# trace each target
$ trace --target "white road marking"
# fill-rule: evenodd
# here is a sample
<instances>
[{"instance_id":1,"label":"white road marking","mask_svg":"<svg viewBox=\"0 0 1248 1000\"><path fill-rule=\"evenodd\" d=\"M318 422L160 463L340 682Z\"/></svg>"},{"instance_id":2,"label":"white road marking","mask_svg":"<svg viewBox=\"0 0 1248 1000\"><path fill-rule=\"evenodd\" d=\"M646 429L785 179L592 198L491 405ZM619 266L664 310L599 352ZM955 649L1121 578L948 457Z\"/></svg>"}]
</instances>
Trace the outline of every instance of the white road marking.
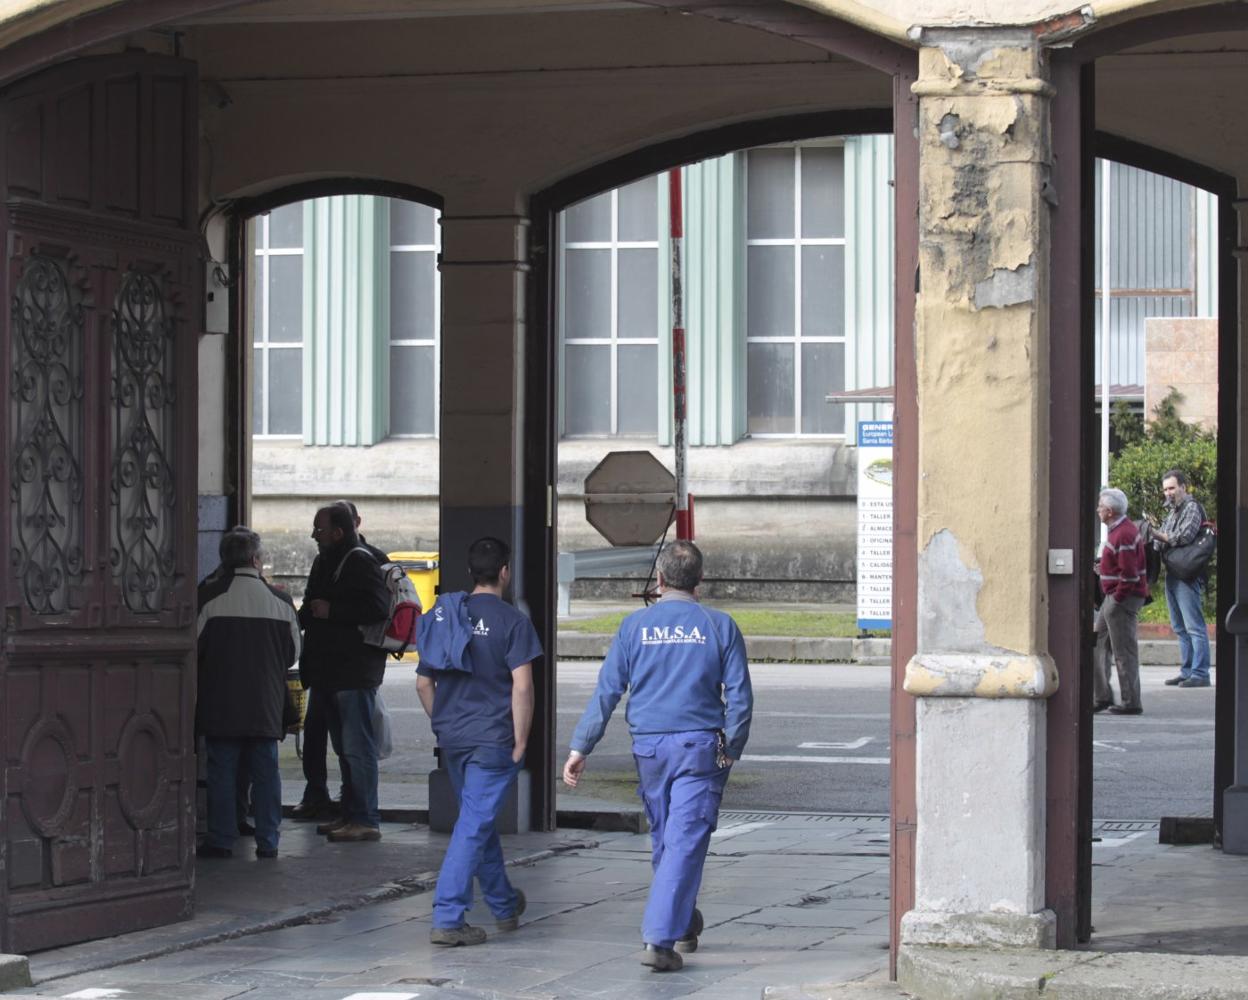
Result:
<instances>
[{"instance_id":1,"label":"white road marking","mask_svg":"<svg viewBox=\"0 0 1248 1000\"><path fill-rule=\"evenodd\" d=\"M811 755L766 755L744 754L740 760L747 762L778 763L850 764L863 764L886 765L890 764L890 758L882 757L817 756Z\"/></svg>"},{"instance_id":2,"label":"white road marking","mask_svg":"<svg viewBox=\"0 0 1248 1000\"><path fill-rule=\"evenodd\" d=\"M348 995L342 1000L417 1000L421 994L406 992L359 992Z\"/></svg>"},{"instance_id":3,"label":"white road marking","mask_svg":"<svg viewBox=\"0 0 1248 1000\"><path fill-rule=\"evenodd\" d=\"M1097 740L1093 739L1093 746L1094 750L1114 752L1126 752L1125 744L1138 744L1140 740Z\"/></svg>"},{"instance_id":4,"label":"white road marking","mask_svg":"<svg viewBox=\"0 0 1248 1000\"><path fill-rule=\"evenodd\" d=\"M128 991L122 989L106 988L86 988L76 992L64 995L64 1000L109 1000L127 995Z\"/></svg>"},{"instance_id":5,"label":"white road marking","mask_svg":"<svg viewBox=\"0 0 1248 1000\"><path fill-rule=\"evenodd\" d=\"M1102 838L1098 841L1094 840L1092 844L1093 848L1098 848L1124 845L1134 840L1148 835L1155 834L1156 831L1139 831L1126 834L1124 836L1112 838Z\"/></svg>"},{"instance_id":6,"label":"white road marking","mask_svg":"<svg viewBox=\"0 0 1248 1000\"><path fill-rule=\"evenodd\" d=\"M756 830L765 828L773 825L773 821L760 821L758 822L750 822L724 827L712 832L711 837L717 839L725 839Z\"/></svg>"},{"instance_id":7,"label":"white road marking","mask_svg":"<svg viewBox=\"0 0 1248 1000\"><path fill-rule=\"evenodd\" d=\"M866 736L847 742L803 742L798 745L798 749L819 750L854 750L859 749L873 741L874 737Z\"/></svg>"}]
</instances>

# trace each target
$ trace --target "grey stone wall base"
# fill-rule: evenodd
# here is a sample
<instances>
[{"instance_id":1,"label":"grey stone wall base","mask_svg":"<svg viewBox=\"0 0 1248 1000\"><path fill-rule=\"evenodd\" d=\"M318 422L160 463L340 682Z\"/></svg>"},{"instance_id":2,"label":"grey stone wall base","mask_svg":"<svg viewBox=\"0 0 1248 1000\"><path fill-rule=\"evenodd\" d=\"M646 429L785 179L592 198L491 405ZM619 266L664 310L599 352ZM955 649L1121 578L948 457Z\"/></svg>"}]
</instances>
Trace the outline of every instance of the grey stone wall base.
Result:
<instances>
[{"instance_id":1,"label":"grey stone wall base","mask_svg":"<svg viewBox=\"0 0 1248 1000\"><path fill-rule=\"evenodd\" d=\"M28 958L23 955L0 954L0 991L5 992L15 989L26 988L32 986Z\"/></svg>"},{"instance_id":2,"label":"grey stone wall base","mask_svg":"<svg viewBox=\"0 0 1248 1000\"><path fill-rule=\"evenodd\" d=\"M870 665L885 665L890 662L889 653L890 641L886 639L871 639L747 636L746 641L747 655L751 662L767 661L782 662L854 662ZM615 635L608 634L584 633L562 630L557 633L557 656L562 659L601 659L605 657Z\"/></svg>"},{"instance_id":3,"label":"grey stone wall base","mask_svg":"<svg viewBox=\"0 0 1248 1000\"><path fill-rule=\"evenodd\" d=\"M1056 918L1052 911L1044 910L1031 914L1018 914L987 912L964 913L912 910L903 916L901 924L901 940L904 945L979 948L1016 948L1053 949L1056 944Z\"/></svg>"},{"instance_id":4,"label":"grey stone wall base","mask_svg":"<svg viewBox=\"0 0 1248 1000\"><path fill-rule=\"evenodd\" d=\"M1134 1000L1248 1000L1248 957L1203 956L1024 949L971 949L902 945L898 957L898 986L924 1000Z\"/></svg>"},{"instance_id":5,"label":"grey stone wall base","mask_svg":"<svg viewBox=\"0 0 1248 1000\"><path fill-rule=\"evenodd\" d=\"M795 638L751 636L746 638L747 654L752 661L770 660L780 662L853 662L865 665L885 665L891 662L891 640L887 638L834 638L800 637ZM614 635L578 633L565 630L558 633L557 648L559 657L570 659L600 659L605 656ZM1176 640L1158 640L1140 644L1142 663L1178 666L1179 658ZM1150 658L1145 660L1143 654L1146 645L1150 646ZM302 578L295 583L302 588Z\"/></svg>"}]
</instances>

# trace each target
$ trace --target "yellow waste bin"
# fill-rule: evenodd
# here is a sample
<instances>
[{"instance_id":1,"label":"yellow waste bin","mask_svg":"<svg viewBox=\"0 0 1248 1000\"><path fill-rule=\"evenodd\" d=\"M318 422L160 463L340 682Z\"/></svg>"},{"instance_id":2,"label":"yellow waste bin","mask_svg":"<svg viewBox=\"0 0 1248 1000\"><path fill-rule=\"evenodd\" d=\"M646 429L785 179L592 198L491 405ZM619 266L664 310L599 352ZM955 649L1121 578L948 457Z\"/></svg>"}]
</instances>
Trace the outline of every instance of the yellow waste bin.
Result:
<instances>
[{"instance_id":1,"label":"yellow waste bin","mask_svg":"<svg viewBox=\"0 0 1248 1000\"><path fill-rule=\"evenodd\" d=\"M399 551L388 553L389 559L402 567L417 591L424 612L431 610L435 602L439 586L439 554L435 551ZM410 650L401 657L405 661L417 662L419 656L414 650Z\"/></svg>"}]
</instances>

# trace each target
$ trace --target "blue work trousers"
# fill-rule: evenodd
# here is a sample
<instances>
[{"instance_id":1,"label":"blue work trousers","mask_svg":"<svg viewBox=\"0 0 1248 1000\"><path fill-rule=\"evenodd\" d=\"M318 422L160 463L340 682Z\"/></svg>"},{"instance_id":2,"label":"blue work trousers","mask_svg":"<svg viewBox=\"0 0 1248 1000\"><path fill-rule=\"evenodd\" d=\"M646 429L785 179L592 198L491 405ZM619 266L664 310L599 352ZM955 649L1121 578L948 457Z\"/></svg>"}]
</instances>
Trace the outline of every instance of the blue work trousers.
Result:
<instances>
[{"instance_id":1,"label":"blue work trousers","mask_svg":"<svg viewBox=\"0 0 1248 1000\"><path fill-rule=\"evenodd\" d=\"M372 721L376 699L376 687L334 692L328 695L325 708L327 725L330 738L345 767L344 773L342 815L349 823L378 828L380 824L378 797L378 757Z\"/></svg>"},{"instance_id":2,"label":"blue work trousers","mask_svg":"<svg viewBox=\"0 0 1248 1000\"><path fill-rule=\"evenodd\" d=\"M1210 679L1210 646L1202 609L1203 578L1188 583L1167 572L1165 586L1168 609L1172 628L1178 639L1181 660L1180 675L1205 683Z\"/></svg>"},{"instance_id":3,"label":"blue work trousers","mask_svg":"<svg viewBox=\"0 0 1248 1000\"><path fill-rule=\"evenodd\" d=\"M639 792L651 826L653 878L642 925L642 937L645 944L669 948L686 933L690 925L702 879L704 863L712 832L716 829L723 792L731 768L717 765L718 735L712 731L697 731L678 733L634 736L633 751L639 773Z\"/></svg>"},{"instance_id":4,"label":"blue work trousers","mask_svg":"<svg viewBox=\"0 0 1248 1000\"><path fill-rule=\"evenodd\" d=\"M229 849L238 835L238 793L237 788L240 760L245 760L250 770L253 809L255 821L255 840L258 847L268 850L277 850L281 812L281 788L277 740L222 740L207 738L206 742L207 754L208 845Z\"/></svg>"},{"instance_id":5,"label":"blue work trousers","mask_svg":"<svg viewBox=\"0 0 1248 1000\"><path fill-rule=\"evenodd\" d=\"M513 915L519 897L507 877L501 845L496 826L496 818L519 772L519 764L512 762L512 748L496 747L442 749L442 761L447 770L459 804L459 812L443 862L434 895L433 922L435 929L450 929L460 927L473 900L473 877L479 881L483 898L494 916L502 920Z\"/></svg>"}]
</instances>

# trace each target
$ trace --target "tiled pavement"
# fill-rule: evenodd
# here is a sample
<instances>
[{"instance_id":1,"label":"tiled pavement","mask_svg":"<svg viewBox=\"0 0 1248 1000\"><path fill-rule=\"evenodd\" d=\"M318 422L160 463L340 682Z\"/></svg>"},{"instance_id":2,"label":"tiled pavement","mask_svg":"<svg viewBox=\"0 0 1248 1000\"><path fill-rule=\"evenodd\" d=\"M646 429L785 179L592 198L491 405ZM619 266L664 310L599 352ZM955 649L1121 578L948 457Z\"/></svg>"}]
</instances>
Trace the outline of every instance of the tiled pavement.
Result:
<instances>
[{"instance_id":1,"label":"tiled pavement","mask_svg":"<svg viewBox=\"0 0 1248 1000\"><path fill-rule=\"evenodd\" d=\"M515 880L528 894L529 906L520 930L474 948L435 949L428 943L431 897L427 891L320 918L317 922L277 929L104 970L46 980L21 996L216 999L245 996L247 1000L457 998L625 998L714 997L718 1000L757 1000L766 984L857 979L877 973L887 965L887 826L883 819L725 814L712 846L700 902L707 924L702 947L679 973L657 975L638 964L638 929L649 878L649 837L623 834L595 835L600 846L567 851L515 870ZM70 968L63 953L32 957L35 979ZM348 862L362 862L369 845L354 845ZM257 869L259 862L238 859L221 864ZM516 854L515 838L505 838L507 853ZM304 826L286 840L306 835Z\"/></svg>"},{"instance_id":2,"label":"tiled pavement","mask_svg":"<svg viewBox=\"0 0 1248 1000\"><path fill-rule=\"evenodd\" d=\"M521 929L475 948L435 949L428 944L431 894L390 878L405 855L416 868L433 865L446 839L419 827L387 827L386 852L371 853L377 845L329 847L305 825L294 825L283 842L283 858L266 869L250 858L225 862L207 872L198 929L219 935L222 924L319 906L323 912L310 921L187 949L195 928L188 924L32 957L36 988L7 996L198 1000L294 1000L445 1000L581 998L599 1000L663 1000L680 997L757 1000L767 987L785 987L772 995L808 999L851 996L827 984L881 979L887 964L888 825L884 818L725 813L713 842L700 902L708 923L700 949L679 973L656 975L639 965L637 934L649 876L649 843L645 835L565 833L504 838L507 855L541 858L513 872L530 901ZM1103 824L1094 851L1094 949L1248 955L1248 858L1224 855L1207 846L1158 846L1155 824ZM104 954L136 954L162 940L176 951L94 972L72 972ZM852 997L897 995L882 986L852 992ZM371 894L361 890L384 879L389 890ZM336 902L332 894L351 882L355 886Z\"/></svg>"}]
</instances>

